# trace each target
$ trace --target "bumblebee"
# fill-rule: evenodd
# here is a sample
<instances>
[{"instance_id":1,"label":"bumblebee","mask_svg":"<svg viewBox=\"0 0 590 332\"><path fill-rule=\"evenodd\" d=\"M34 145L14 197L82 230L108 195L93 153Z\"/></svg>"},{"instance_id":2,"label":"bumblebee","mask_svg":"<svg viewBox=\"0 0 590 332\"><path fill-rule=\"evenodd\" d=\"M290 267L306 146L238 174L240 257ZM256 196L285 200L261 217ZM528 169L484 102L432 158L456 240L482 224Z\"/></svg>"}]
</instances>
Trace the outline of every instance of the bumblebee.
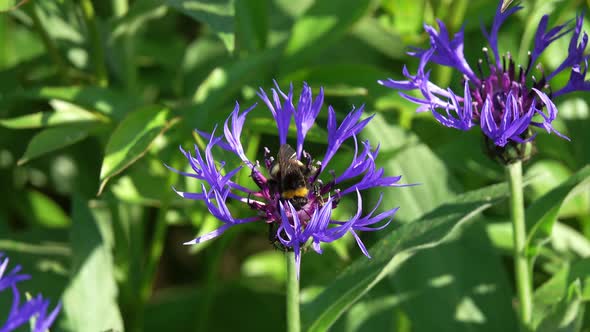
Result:
<instances>
[{"instance_id":1,"label":"bumblebee","mask_svg":"<svg viewBox=\"0 0 590 332\"><path fill-rule=\"evenodd\" d=\"M315 168L311 166L311 160L308 160L307 165L298 160L295 150L289 144L283 144L280 148L276 159L270 167L271 184L275 191L279 193L282 199L290 201L295 209L299 210L308 203L308 195L310 188L309 178L314 174Z\"/></svg>"}]
</instances>

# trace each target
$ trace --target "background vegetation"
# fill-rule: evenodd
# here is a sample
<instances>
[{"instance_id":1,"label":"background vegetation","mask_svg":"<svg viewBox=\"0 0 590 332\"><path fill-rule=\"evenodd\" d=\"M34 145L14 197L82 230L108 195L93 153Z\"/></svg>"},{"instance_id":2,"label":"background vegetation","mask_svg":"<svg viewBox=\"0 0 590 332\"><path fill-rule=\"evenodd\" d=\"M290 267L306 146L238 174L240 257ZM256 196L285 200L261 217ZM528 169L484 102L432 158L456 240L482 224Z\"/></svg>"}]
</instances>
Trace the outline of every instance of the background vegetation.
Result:
<instances>
[{"instance_id":1,"label":"background vegetation","mask_svg":"<svg viewBox=\"0 0 590 332\"><path fill-rule=\"evenodd\" d=\"M225 331L284 331L284 263L282 253L269 244L266 225L238 226L216 240L188 248L181 243L219 226L202 204L177 197L170 186L196 191L200 184L167 171L163 162L183 170L188 165L177 146L190 149L195 142L193 128L210 131L227 117L237 99L245 108L257 101L256 88L270 88L274 77L284 89L292 81L297 91L305 80L317 91L324 85L327 100L341 115L362 102L376 117L363 133L374 143L382 143L378 162L389 175L403 175L404 183L422 183L417 187L386 189L383 208L402 207L388 230L366 236L373 259L364 258L351 237L325 248L324 255L304 254L301 274L304 328L320 331L333 324L334 331L513 331L517 329L511 251L511 233L504 184L503 168L486 158L478 130L465 133L445 128L375 81L389 77L400 78L405 63L414 71L417 61L404 54L408 46L428 43L422 26L441 18L453 32L464 26L467 58L474 62L485 45L479 24L490 25L498 1L436 0L413 1L395 0L171 0L51 1L33 0L0 16L0 250L34 276L20 287L33 294L39 292L65 305L52 331ZM557 128L573 140L569 142L541 132L537 138L538 154L526 166L529 225L537 227L529 246L534 261L535 321L539 330L554 331L564 321L569 331L590 330L590 320L582 318L590 293L587 285L590 266L590 195L588 185L590 154L589 94L580 94L557 102L560 111ZM590 5L587 0L526 1L523 9L507 21L500 34L500 50L509 50L524 63L541 15L551 13L550 24L563 23ZM243 134L250 159L260 159L263 146L276 147L278 141L270 113L259 104ZM563 38L545 52L542 60L548 69L557 67L569 42ZM456 86L461 78L444 68L432 71L437 82ZM325 132L318 128L311 136L310 152L318 156L324 150ZM0 322L9 309L11 297L0 293ZM334 161L336 169L346 165L353 151L351 146ZM353 201L336 210L345 219L356 207ZM369 205L378 198L378 190L364 200ZM556 77L553 84L560 87L568 75ZM327 113L321 112L319 122L324 124Z\"/></svg>"}]
</instances>

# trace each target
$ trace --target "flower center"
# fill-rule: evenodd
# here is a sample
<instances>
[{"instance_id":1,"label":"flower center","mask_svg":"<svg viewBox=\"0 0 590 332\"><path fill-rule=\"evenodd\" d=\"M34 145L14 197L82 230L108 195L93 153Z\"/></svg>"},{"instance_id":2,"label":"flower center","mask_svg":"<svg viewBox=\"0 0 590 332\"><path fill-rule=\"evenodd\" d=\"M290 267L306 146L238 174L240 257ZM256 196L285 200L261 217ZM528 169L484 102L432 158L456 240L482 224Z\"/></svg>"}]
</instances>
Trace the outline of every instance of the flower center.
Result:
<instances>
[{"instance_id":1,"label":"flower center","mask_svg":"<svg viewBox=\"0 0 590 332\"><path fill-rule=\"evenodd\" d=\"M545 90L551 99L551 88L547 81L542 68L539 64L536 69L543 75L539 81L534 75L529 76L532 82L531 88L527 87L527 77L531 70L531 53L528 54L528 62L525 69L520 65L517 66L509 52L502 56L501 63L501 67L491 61L488 49L484 47L482 51L484 55L483 59L479 59L477 65L479 82L472 84L470 89L473 100L477 107L474 113L474 120L479 121L481 115L479 111L483 106L485 101L489 99L493 107L493 119L499 124L506 110L507 99L511 95L517 103L517 107L518 115L521 116L528 111L535 99L535 95L532 89ZM535 107L539 109L545 105L537 99ZM489 74L486 76L483 69L485 67L489 68Z\"/></svg>"}]
</instances>

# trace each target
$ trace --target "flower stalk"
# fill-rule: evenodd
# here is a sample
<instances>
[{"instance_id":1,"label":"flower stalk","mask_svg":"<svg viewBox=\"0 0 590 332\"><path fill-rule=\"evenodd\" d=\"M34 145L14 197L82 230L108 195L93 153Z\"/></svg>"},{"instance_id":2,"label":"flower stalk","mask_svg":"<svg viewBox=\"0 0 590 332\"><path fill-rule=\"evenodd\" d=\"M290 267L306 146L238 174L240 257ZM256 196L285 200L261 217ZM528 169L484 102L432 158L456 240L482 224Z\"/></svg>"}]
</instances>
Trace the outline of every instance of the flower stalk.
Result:
<instances>
[{"instance_id":1,"label":"flower stalk","mask_svg":"<svg viewBox=\"0 0 590 332\"><path fill-rule=\"evenodd\" d=\"M285 254L287 269L286 292L286 302L287 324L287 332L298 332L301 330L300 321L300 297L299 295L300 291L299 287L298 270L294 252L286 252Z\"/></svg>"},{"instance_id":2,"label":"flower stalk","mask_svg":"<svg viewBox=\"0 0 590 332\"><path fill-rule=\"evenodd\" d=\"M532 298L533 294L532 289L532 281L530 273L529 263L526 256L526 240L527 236L526 231L522 179L522 161L517 161L506 166L506 174L508 179L510 192L510 213L513 230L514 254L514 263L516 278L516 285L518 297L519 314L521 326L521 331L528 331L531 322L533 305Z\"/></svg>"}]
</instances>

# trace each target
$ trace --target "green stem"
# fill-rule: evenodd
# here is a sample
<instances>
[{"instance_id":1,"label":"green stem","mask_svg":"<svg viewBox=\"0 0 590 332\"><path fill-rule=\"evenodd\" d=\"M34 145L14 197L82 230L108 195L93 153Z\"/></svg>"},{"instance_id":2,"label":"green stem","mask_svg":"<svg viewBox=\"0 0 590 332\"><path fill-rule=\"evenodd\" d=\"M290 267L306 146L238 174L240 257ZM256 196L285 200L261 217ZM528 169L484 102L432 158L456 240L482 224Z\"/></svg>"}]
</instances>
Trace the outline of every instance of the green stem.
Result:
<instances>
[{"instance_id":1,"label":"green stem","mask_svg":"<svg viewBox=\"0 0 590 332\"><path fill-rule=\"evenodd\" d=\"M94 54L94 62L98 85L103 87L108 85L108 78L105 63L104 49L101 40L97 24L93 5L91 0L81 0L81 5L89 35L92 48L91 54Z\"/></svg>"},{"instance_id":2,"label":"green stem","mask_svg":"<svg viewBox=\"0 0 590 332\"><path fill-rule=\"evenodd\" d=\"M140 281L139 286L139 296L137 306L137 316L133 325L132 331L143 331L143 325L145 306L152 294L153 285L155 280L158 266L163 252L168 225L166 219L166 213L168 212L173 196L171 193L167 193L162 199L158 212L154 232L150 242L151 246L149 250L145 267L143 271L143 277ZM173 172L169 172L167 184L167 188L171 187L178 179L178 174ZM180 168L174 160L171 165L178 169Z\"/></svg>"},{"instance_id":3,"label":"green stem","mask_svg":"<svg viewBox=\"0 0 590 332\"><path fill-rule=\"evenodd\" d=\"M285 254L287 267L287 284L286 286L287 290L286 299L287 321L287 332L300 332L301 328L300 323L299 283L294 253L292 252L288 252Z\"/></svg>"},{"instance_id":4,"label":"green stem","mask_svg":"<svg viewBox=\"0 0 590 332\"><path fill-rule=\"evenodd\" d=\"M532 279L530 273L529 264L526 255L526 231L522 179L522 162L518 161L508 165L506 171L510 189L510 212L513 229L514 253L514 263L516 278L516 284L519 301L519 311L522 329L524 331L528 331L531 322L533 301L532 303Z\"/></svg>"}]
</instances>

